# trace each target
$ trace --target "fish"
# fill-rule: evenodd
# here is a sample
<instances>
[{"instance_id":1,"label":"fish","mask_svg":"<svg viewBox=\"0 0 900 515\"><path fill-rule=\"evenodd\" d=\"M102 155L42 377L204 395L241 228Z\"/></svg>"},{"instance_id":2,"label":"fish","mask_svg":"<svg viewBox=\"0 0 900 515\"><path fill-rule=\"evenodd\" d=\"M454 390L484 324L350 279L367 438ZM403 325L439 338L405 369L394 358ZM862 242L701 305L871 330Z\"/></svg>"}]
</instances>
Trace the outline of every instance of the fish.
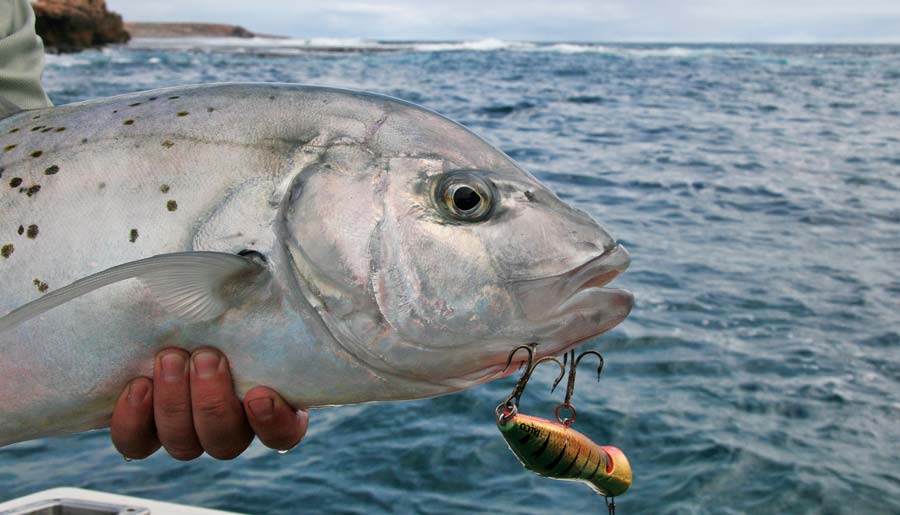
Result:
<instances>
[{"instance_id":1,"label":"fish","mask_svg":"<svg viewBox=\"0 0 900 515\"><path fill-rule=\"evenodd\" d=\"M538 342L537 356L558 355L620 323L632 309L633 296L625 290L604 287L630 263L628 251L587 214L568 205L505 154L458 123L412 103L374 93L295 84L225 83L168 88L15 113L0 121L0 446L26 440L108 427L114 401L131 378L151 375L155 353L167 347L221 349L231 364L236 392L241 395L258 384L272 387L297 409L448 395L504 376L508 351L524 342Z\"/></svg>"}]
</instances>

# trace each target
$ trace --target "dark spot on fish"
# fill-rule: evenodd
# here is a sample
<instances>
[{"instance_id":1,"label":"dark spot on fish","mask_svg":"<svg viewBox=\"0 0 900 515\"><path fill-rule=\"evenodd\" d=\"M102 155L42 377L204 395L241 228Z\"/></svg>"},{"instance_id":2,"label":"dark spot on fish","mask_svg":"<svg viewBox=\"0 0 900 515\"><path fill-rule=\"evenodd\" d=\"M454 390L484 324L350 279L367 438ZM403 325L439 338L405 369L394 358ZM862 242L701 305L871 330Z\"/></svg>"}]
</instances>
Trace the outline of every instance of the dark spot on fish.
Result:
<instances>
[{"instance_id":1,"label":"dark spot on fish","mask_svg":"<svg viewBox=\"0 0 900 515\"><path fill-rule=\"evenodd\" d=\"M155 97L150 97L149 96L148 101L153 101L157 100L158 97L154 96Z\"/></svg>"},{"instance_id":2,"label":"dark spot on fish","mask_svg":"<svg viewBox=\"0 0 900 515\"><path fill-rule=\"evenodd\" d=\"M39 229L37 225L29 225L27 229L26 236L30 239L36 239L39 233Z\"/></svg>"},{"instance_id":3,"label":"dark spot on fish","mask_svg":"<svg viewBox=\"0 0 900 515\"><path fill-rule=\"evenodd\" d=\"M42 293L46 292L49 288L49 285L45 282L44 282L39 279L35 278L33 281L34 286L38 289L38 291Z\"/></svg>"},{"instance_id":4,"label":"dark spot on fish","mask_svg":"<svg viewBox=\"0 0 900 515\"><path fill-rule=\"evenodd\" d=\"M136 242L138 238L139 234L137 229L131 229L129 233L129 241L132 243Z\"/></svg>"},{"instance_id":5,"label":"dark spot on fish","mask_svg":"<svg viewBox=\"0 0 900 515\"><path fill-rule=\"evenodd\" d=\"M9 133L15 133L19 131L21 129L17 128L14 128L10 130Z\"/></svg>"},{"instance_id":6,"label":"dark spot on fish","mask_svg":"<svg viewBox=\"0 0 900 515\"><path fill-rule=\"evenodd\" d=\"M32 119L36 119L35 120L40 118L40 115L36 115L32 117Z\"/></svg>"},{"instance_id":7,"label":"dark spot on fish","mask_svg":"<svg viewBox=\"0 0 900 515\"><path fill-rule=\"evenodd\" d=\"M102 190L106 188L106 183L104 182L100 182L98 185L98 189Z\"/></svg>"},{"instance_id":8,"label":"dark spot on fish","mask_svg":"<svg viewBox=\"0 0 900 515\"><path fill-rule=\"evenodd\" d=\"M113 113L114 114L118 113L118 110L114 110L112 111Z\"/></svg>"},{"instance_id":9,"label":"dark spot on fish","mask_svg":"<svg viewBox=\"0 0 900 515\"><path fill-rule=\"evenodd\" d=\"M134 124L135 119L128 119L123 122L123 125L130 125Z\"/></svg>"},{"instance_id":10,"label":"dark spot on fish","mask_svg":"<svg viewBox=\"0 0 900 515\"><path fill-rule=\"evenodd\" d=\"M180 96L172 96L167 99L172 100L180 98Z\"/></svg>"},{"instance_id":11,"label":"dark spot on fish","mask_svg":"<svg viewBox=\"0 0 900 515\"><path fill-rule=\"evenodd\" d=\"M170 148L174 146L174 142L173 142L170 140L166 140L162 142L162 146L166 148Z\"/></svg>"},{"instance_id":12,"label":"dark spot on fish","mask_svg":"<svg viewBox=\"0 0 900 515\"><path fill-rule=\"evenodd\" d=\"M7 153L17 147L17 144L11 144L4 147L4 153Z\"/></svg>"},{"instance_id":13,"label":"dark spot on fish","mask_svg":"<svg viewBox=\"0 0 900 515\"><path fill-rule=\"evenodd\" d=\"M41 186L39 185L33 185L31 186L25 190L25 194L29 197L31 197L35 195L41 190Z\"/></svg>"},{"instance_id":14,"label":"dark spot on fish","mask_svg":"<svg viewBox=\"0 0 900 515\"><path fill-rule=\"evenodd\" d=\"M181 111L177 113L177 116L182 117L186 116L190 113L186 111Z\"/></svg>"},{"instance_id":15,"label":"dark spot on fish","mask_svg":"<svg viewBox=\"0 0 900 515\"><path fill-rule=\"evenodd\" d=\"M24 228L21 224L18 228L17 232L20 236L21 235L23 234L25 229Z\"/></svg>"},{"instance_id":16,"label":"dark spot on fish","mask_svg":"<svg viewBox=\"0 0 900 515\"><path fill-rule=\"evenodd\" d=\"M176 201L174 200L169 200L166 205L168 211L173 212L177 210L178 206Z\"/></svg>"},{"instance_id":17,"label":"dark spot on fish","mask_svg":"<svg viewBox=\"0 0 900 515\"><path fill-rule=\"evenodd\" d=\"M85 144L89 141L88 140L87 138L84 138L81 140L81 144Z\"/></svg>"},{"instance_id":18,"label":"dark spot on fish","mask_svg":"<svg viewBox=\"0 0 900 515\"><path fill-rule=\"evenodd\" d=\"M207 110L207 112L211 113L215 111L216 110L212 107L208 107Z\"/></svg>"},{"instance_id":19,"label":"dark spot on fish","mask_svg":"<svg viewBox=\"0 0 900 515\"><path fill-rule=\"evenodd\" d=\"M14 246L11 244L7 244L1 247L0 250L0 255L4 258L9 258L12 254L14 251Z\"/></svg>"},{"instance_id":20,"label":"dark spot on fish","mask_svg":"<svg viewBox=\"0 0 900 515\"><path fill-rule=\"evenodd\" d=\"M275 96L273 95L271 96L269 96L268 99L270 100L274 100L275 98Z\"/></svg>"},{"instance_id":21,"label":"dark spot on fish","mask_svg":"<svg viewBox=\"0 0 900 515\"><path fill-rule=\"evenodd\" d=\"M53 165L45 169L44 174L47 175L53 175L59 172L59 168L57 165Z\"/></svg>"},{"instance_id":22,"label":"dark spot on fish","mask_svg":"<svg viewBox=\"0 0 900 515\"><path fill-rule=\"evenodd\" d=\"M535 200L535 196L533 192L529 190L525 190L524 193L524 195L528 201L533 201Z\"/></svg>"},{"instance_id":23,"label":"dark spot on fish","mask_svg":"<svg viewBox=\"0 0 900 515\"><path fill-rule=\"evenodd\" d=\"M139 106L143 103L139 102L134 102L136 103L129 104L129 107L134 107Z\"/></svg>"},{"instance_id":24,"label":"dark spot on fish","mask_svg":"<svg viewBox=\"0 0 900 515\"><path fill-rule=\"evenodd\" d=\"M22 179L18 177L15 177L11 179L9 183L10 187L14 188L18 187L23 183Z\"/></svg>"},{"instance_id":25,"label":"dark spot on fish","mask_svg":"<svg viewBox=\"0 0 900 515\"><path fill-rule=\"evenodd\" d=\"M44 152L40 150L36 150L30 153L30 155L31 157L36 158L40 157L43 153Z\"/></svg>"},{"instance_id":26,"label":"dark spot on fish","mask_svg":"<svg viewBox=\"0 0 900 515\"><path fill-rule=\"evenodd\" d=\"M46 133L51 131L52 129L53 131L53 127L46 127L41 130L41 133Z\"/></svg>"},{"instance_id":27,"label":"dark spot on fish","mask_svg":"<svg viewBox=\"0 0 900 515\"><path fill-rule=\"evenodd\" d=\"M32 128L31 129L32 132L37 131L45 127L46 126L40 125Z\"/></svg>"},{"instance_id":28,"label":"dark spot on fish","mask_svg":"<svg viewBox=\"0 0 900 515\"><path fill-rule=\"evenodd\" d=\"M66 128L64 127L59 127L55 129L55 132L62 132L66 130Z\"/></svg>"},{"instance_id":29,"label":"dark spot on fish","mask_svg":"<svg viewBox=\"0 0 900 515\"><path fill-rule=\"evenodd\" d=\"M169 192L170 190L170 186L166 184L164 184L160 186L160 189L161 193L165 194Z\"/></svg>"}]
</instances>

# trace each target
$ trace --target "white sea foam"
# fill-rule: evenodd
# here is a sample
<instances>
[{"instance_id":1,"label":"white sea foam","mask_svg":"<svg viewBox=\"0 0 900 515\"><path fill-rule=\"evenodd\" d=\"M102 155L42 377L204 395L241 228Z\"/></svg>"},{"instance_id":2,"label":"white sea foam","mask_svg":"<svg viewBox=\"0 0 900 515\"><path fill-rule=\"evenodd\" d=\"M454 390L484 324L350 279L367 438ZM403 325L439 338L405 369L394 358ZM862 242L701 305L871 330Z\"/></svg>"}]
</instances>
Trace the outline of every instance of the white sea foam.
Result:
<instances>
[{"instance_id":1,"label":"white sea foam","mask_svg":"<svg viewBox=\"0 0 900 515\"><path fill-rule=\"evenodd\" d=\"M93 64L90 60L79 57L74 54L45 54L45 63L49 66L62 67L66 68L76 66L85 66Z\"/></svg>"},{"instance_id":2,"label":"white sea foam","mask_svg":"<svg viewBox=\"0 0 900 515\"><path fill-rule=\"evenodd\" d=\"M535 43L524 42L508 41L496 39L483 39L478 40L455 42L444 42L428 43L424 42L412 44L410 49L423 52L454 51L486 51L509 50L530 50L536 48Z\"/></svg>"},{"instance_id":3,"label":"white sea foam","mask_svg":"<svg viewBox=\"0 0 900 515\"><path fill-rule=\"evenodd\" d=\"M380 41L350 38L276 38L272 37L232 38L189 37L185 38L135 38L129 45L136 48L205 51L224 51L242 53L298 54L308 52L442 52L475 51L543 52L564 54L585 53L595 53L629 57L665 57L680 58L726 51L722 49L694 48L679 46L632 46L604 45L592 43L541 43L504 40L492 38L462 41L411 41Z\"/></svg>"}]
</instances>

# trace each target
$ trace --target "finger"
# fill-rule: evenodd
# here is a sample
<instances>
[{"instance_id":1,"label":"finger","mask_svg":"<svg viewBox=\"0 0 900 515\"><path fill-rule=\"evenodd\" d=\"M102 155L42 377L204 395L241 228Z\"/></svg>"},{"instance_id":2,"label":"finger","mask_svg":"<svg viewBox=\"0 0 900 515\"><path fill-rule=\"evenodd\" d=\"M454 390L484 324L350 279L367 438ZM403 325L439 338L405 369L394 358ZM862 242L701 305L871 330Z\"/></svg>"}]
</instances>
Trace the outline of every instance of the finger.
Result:
<instances>
[{"instance_id":1,"label":"finger","mask_svg":"<svg viewBox=\"0 0 900 515\"><path fill-rule=\"evenodd\" d=\"M191 460L201 455L203 450L195 432L192 418L188 366L188 353L179 349L167 349L158 354L155 362L153 383L154 415L159 440L172 457L179 460Z\"/></svg>"},{"instance_id":2,"label":"finger","mask_svg":"<svg viewBox=\"0 0 900 515\"><path fill-rule=\"evenodd\" d=\"M232 380L227 360L224 355L213 349L201 349L194 353L191 359L190 376L190 386L194 426L203 449L211 456L218 459L233 459L242 453L252 441L253 435L244 413L241 403L233 391Z\"/></svg>"},{"instance_id":3,"label":"finger","mask_svg":"<svg viewBox=\"0 0 900 515\"><path fill-rule=\"evenodd\" d=\"M116 403L111 420L111 435L114 446L125 457L129 459L142 459L148 457L161 447L157 437L154 423L153 410L153 386L149 378L141 377L132 381L125 389Z\"/></svg>"},{"instance_id":4,"label":"finger","mask_svg":"<svg viewBox=\"0 0 900 515\"><path fill-rule=\"evenodd\" d=\"M307 411L296 411L282 399L280 395L270 388L259 386L250 390L244 397L244 404L250 424L262 443L273 449L280 450L287 450L293 448L301 441L307 430L309 416Z\"/></svg>"}]
</instances>

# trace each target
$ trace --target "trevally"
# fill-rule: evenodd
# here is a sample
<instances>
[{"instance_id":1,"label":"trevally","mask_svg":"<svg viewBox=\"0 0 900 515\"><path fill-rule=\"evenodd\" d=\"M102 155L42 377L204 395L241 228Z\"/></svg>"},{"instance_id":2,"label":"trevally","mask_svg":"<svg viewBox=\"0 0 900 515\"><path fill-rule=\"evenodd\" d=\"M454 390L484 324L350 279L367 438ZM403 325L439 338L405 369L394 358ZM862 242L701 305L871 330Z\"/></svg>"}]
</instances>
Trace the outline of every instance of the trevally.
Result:
<instances>
[{"instance_id":1,"label":"trevally","mask_svg":"<svg viewBox=\"0 0 900 515\"><path fill-rule=\"evenodd\" d=\"M131 378L151 374L155 353L166 347L216 346L228 356L239 394L259 384L273 387L298 408L431 397L468 388L502 376L509 351L522 343L537 342L537 356L557 355L623 321L633 306L630 292L602 287L629 266L628 252L586 214L567 205L508 157L460 125L416 105L375 94L329 88L278 84L218 84L165 89L12 114L0 123L0 444L106 427L116 398Z\"/></svg>"}]
</instances>

